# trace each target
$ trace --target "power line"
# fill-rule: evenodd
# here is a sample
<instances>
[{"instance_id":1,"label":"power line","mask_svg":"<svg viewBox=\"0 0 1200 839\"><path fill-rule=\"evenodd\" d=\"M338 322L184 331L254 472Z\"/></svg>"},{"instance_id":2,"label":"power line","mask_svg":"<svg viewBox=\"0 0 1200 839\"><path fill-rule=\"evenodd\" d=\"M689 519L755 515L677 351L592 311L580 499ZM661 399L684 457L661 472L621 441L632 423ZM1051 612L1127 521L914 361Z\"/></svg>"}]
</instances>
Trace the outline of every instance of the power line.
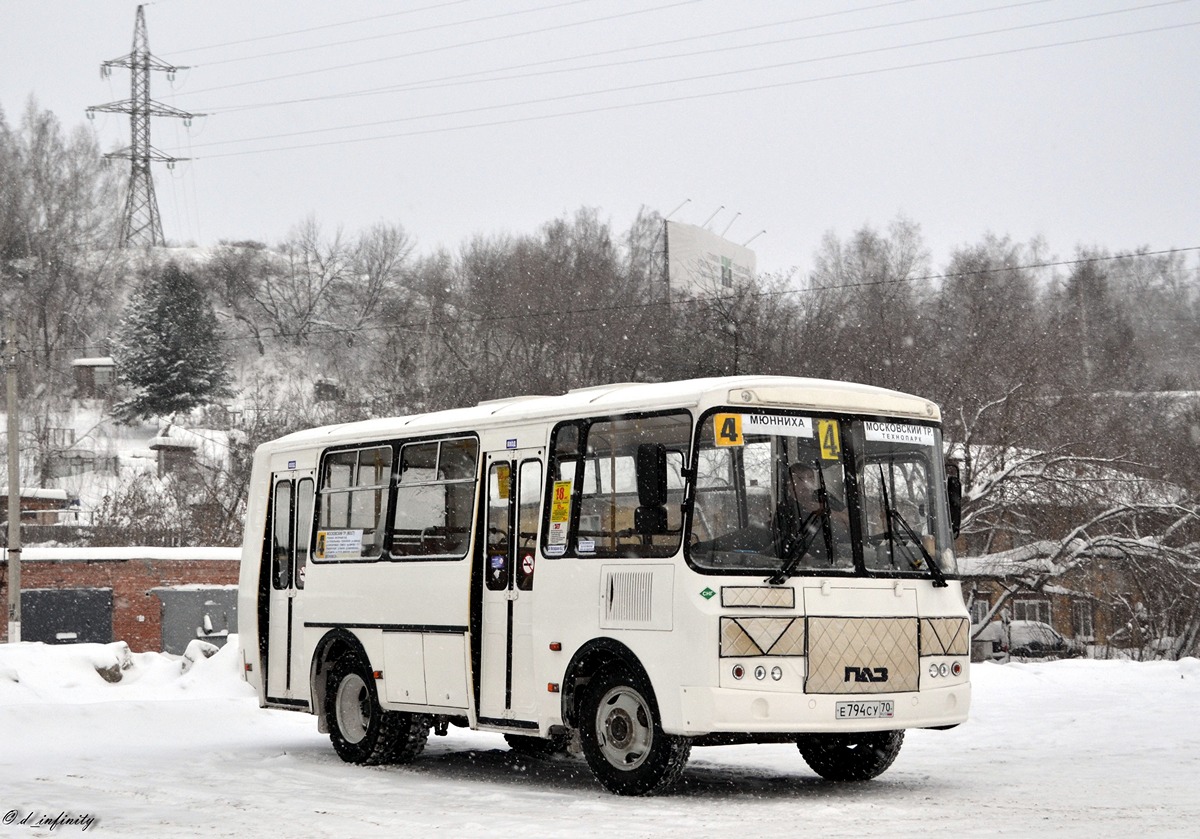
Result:
<instances>
[{"instance_id":1,"label":"power line","mask_svg":"<svg viewBox=\"0 0 1200 839\"><path fill-rule=\"evenodd\" d=\"M466 43L462 46L472 46L504 40L527 35L543 33L646 14L695 3L701 0L675 0L677 1L653 7L550 26L522 32L495 36ZM419 52L410 52L403 55L364 60L345 64L307 70L254 80L250 80L206 88L190 92L186 95L194 95L207 92L247 86L317 74L322 74L337 70L350 69L419 55Z\"/></svg>"},{"instance_id":2,"label":"power line","mask_svg":"<svg viewBox=\"0 0 1200 839\"><path fill-rule=\"evenodd\" d=\"M575 109L551 114L535 115L473 123L318 142L212 154L197 159L212 159L367 142L555 119L750 93L832 81L866 77L905 70L920 69L1070 46L1096 43L1140 35L1153 34L1198 26L1199 20L1157 27L987 52L941 59L934 59L906 64L749 86L719 91L708 91L634 102ZM486 106L430 115L363 124L353 127L365 127L446 116L462 115L481 111L535 104L603 93L622 92L666 83L646 83L585 94L573 94L506 105ZM220 141L203 145L211 146L267 139L278 139L346 129L340 127L287 133L233 141ZM697 80L746 71L731 71L690 79ZM803 60L790 64L802 64L812 60Z\"/></svg>"},{"instance_id":3,"label":"power line","mask_svg":"<svg viewBox=\"0 0 1200 839\"><path fill-rule=\"evenodd\" d=\"M306 330L305 335L352 335L361 332L379 332L421 330L430 326L479 325L561 316L575 316L639 311L676 305L700 305L728 299L719 295L711 295L670 301L658 300L624 304L546 310L502 315L475 315L462 318L433 321L416 321L404 323L361 327L356 330L336 328ZM1120 254L1115 256L1093 257L958 272L949 272L912 277L902 277L871 281L850 282L816 288L797 288L758 292L747 295L748 299L768 299L803 294L958 278L1015 271L1080 265L1132 258L1133 254ZM1200 246L1141 252L1135 256L1149 257L1200 251ZM286 338L296 337L290 334L273 332L263 337Z\"/></svg>"},{"instance_id":4,"label":"power line","mask_svg":"<svg viewBox=\"0 0 1200 839\"><path fill-rule=\"evenodd\" d=\"M346 91L339 93L222 107L208 107L209 113L226 113L297 104L397 93L417 92L465 85L514 80L681 59L751 49L757 49L802 41L856 34L1011 9L1023 6L1043 4L1057 0L1028 0L1020 3L891 22L744 44L724 46L667 55L655 55L618 61L509 75L492 75L497 73L524 70L567 62L721 37L817 19L831 15L818 15L691 36L558 58L456 74L394 85ZM459 47L459 45L417 51L408 55L423 55ZM844 56L829 56L825 60ZM879 5L891 6L896 2Z\"/></svg>"},{"instance_id":5,"label":"power line","mask_svg":"<svg viewBox=\"0 0 1200 839\"><path fill-rule=\"evenodd\" d=\"M310 27L278 33L230 41L198 47L187 48L175 51L176 55L197 52L262 41L353 25L433 10L437 10L470 2L475 0L445 0L430 5L384 14Z\"/></svg>"},{"instance_id":6,"label":"power line","mask_svg":"<svg viewBox=\"0 0 1200 839\"><path fill-rule=\"evenodd\" d=\"M654 300L620 304L608 304L567 309L550 309L499 315L470 315L458 318L391 323L357 328L332 327L308 329L303 332L304 336L356 335L369 332L392 332L421 331L427 328L460 325L476 326L534 319L643 311L667 306L700 305L732 299L729 295L710 295L671 300ZM1068 260L1057 260L980 269L848 282L819 287L791 288L756 292L746 295L746 299L775 299L789 296L972 277L994 274L1101 263L1200 252L1199 246L1119 253L1111 255L1082 257ZM268 339L288 339L301 335L264 328L257 335L223 338L221 343L232 344ZM90 347L58 347L50 352L86 352ZM1142 293L1166 289L1153 288L1136 291ZM1126 289L1122 294L1128 295L1132 292ZM1199 325L1200 321L1184 321Z\"/></svg>"},{"instance_id":7,"label":"power line","mask_svg":"<svg viewBox=\"0 0 1200 839\"><path fill-rule=\"evenodd\" d=\"M465 20L439 23L397 32L375 34L341 41L335 41L271 52L207 62L201 66L208 67L293 54L321 49L358 44L371 41L425 33L438 30L494 21L502 19L548 11L595 0L565 0L565 1L535 8L510 11ZM559 27L551 27L545 30L533 30L538 33ZM400 57L409 57L415 53L408 53ZM686 0L691 3L699 0ZM596 20L606 20L609 18L600 18ZM247 84L257 83L252 81Z\"/></svg>"},{"instance_id":8,"label":"power line","mask_svg":"<svg viewBox=\"0 0 1200 839\"><path fill-rule=\"evenodd\" d=\"M557 63L608 54L645 49L666 45L742 33L762 29L835 17L894 6L911 4L917 0L888 0L872 5L812 15L764 24L719 31L707 34L673 39L644 45L625 47L604 51L586 53L539 63ZM564 27L559 26L543 29L536 29L489 38L451 44L414 51L407 51L403 54L372 60L364 63L376 63L393 60L424 56L435 53L534 34L539 34ZM181 93L180 95L193 95L220 89L229 86L222 86ZM287 78L291 76L281 76L249 81L245 84L255 84ZM1056 0L1026 0L1026 2L1018 3L1011 8L1045 2L1056 2ZM341 65L308 72L324 72L330 70L343 69L360 65ZM584 21L568 25L572 26L608 20L611 18L598 18L590 21ZM680 3L670 5L628 14L640 14L646 11L654 11L672 7ZM369 36L369 40L380 37L392 37L411 33L399 32L384 36ZM471 20L447 25L457 25L476 22L478 19ZM317 49L329 45L319 45L302 49ZM265 57L264 54L252 57ZM884 24L885 27L893 24ZM961 13L970 14L975 12Z\"/></svg>"}]
</instances>

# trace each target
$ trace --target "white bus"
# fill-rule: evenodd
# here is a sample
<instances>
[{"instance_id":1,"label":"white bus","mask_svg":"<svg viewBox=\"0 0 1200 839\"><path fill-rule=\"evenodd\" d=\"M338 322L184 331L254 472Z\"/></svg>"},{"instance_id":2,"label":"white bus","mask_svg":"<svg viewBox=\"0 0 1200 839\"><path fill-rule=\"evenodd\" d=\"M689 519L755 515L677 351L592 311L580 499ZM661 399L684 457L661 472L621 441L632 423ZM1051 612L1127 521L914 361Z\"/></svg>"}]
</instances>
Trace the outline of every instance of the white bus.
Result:
<instances>
[{"instance_id":1,"label":"white bus","mask_svg":"<svg viewBox=\"0 0 1200 839\"><path fill-rule=\"evenodd\" d=\"M944 465L938 406L920 397L857 384L784 377L731 377L655 384L620 384L481 403L475 407L313 429L265 444L256 451L246 524L238 610L245 672L263 706L312 712L344 761L365 764L407 761L451 725L502 733L512 748L535 755L576 746L601 784L619 795L661 792L680 777L692 746L793 741L811 769L829 779L865 781L893 763L907 728L949 728L966 720L970 701L969 630L952 544L959 489Z\"/></svg>"}]
</instances>

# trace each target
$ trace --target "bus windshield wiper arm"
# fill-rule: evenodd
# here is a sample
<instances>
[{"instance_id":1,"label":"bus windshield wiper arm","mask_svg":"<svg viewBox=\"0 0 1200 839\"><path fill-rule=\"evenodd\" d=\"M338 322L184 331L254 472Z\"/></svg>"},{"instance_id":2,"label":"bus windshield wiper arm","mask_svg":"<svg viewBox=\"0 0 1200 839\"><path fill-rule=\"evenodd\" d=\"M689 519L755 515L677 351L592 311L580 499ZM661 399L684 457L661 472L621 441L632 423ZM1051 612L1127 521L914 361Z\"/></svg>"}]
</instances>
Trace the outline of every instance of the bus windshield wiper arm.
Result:
<instances>
[{"instance_id":1,"label":"bus windshield wiper arm","mask_svg":"<svg viewBox=\"0 0 1200 839\"><path fill-rule=\"evenodd\" d=\"M805 516L798 529L800 536L789 553L783 565L770 577L765 581L771 585L781 585L791 576L802 558L807 552L820 526L816 519L818 514L818 510L813 510Z\"/></svg>"},{"instance_id":2,"label":"bus windshield wiper arm","mask_svg":"<svg viewBox=\"0 0 1200 839\"><path fill-rule=\"evenodd\" d=\"M948 583L943 571L925 547L919 536L904 518L899 511L891 506L887 490L887 485L881 464L879 469L880 473L882 501L887 519L887 536L889 544L889 550L893 567L895 566L893 523L898 524L903 532L919 551L934 580L934 587L947 587Z\"/></svg>"},{"instance_id":3,"label":"bus windshield wiper arm","mask_svg":"<svg viewBox=\"0 0 1200 839\"><path fill-rule=\"evenodd\" d=\"M900 526L912 542L919 549L923 559L930 571L935 587L944 587L948 585L943 571L925 547L920 538L898 510L890 509L889 514Z\"/></svg>"},{"instance_id":4,"label":"bus windshield wiper arm","mask_svg":"<svg viewBox=\"0 0 1200 839\"><path fill-rule=\"evenodd\" d=\"M832 562L833 548L828 525L828 494L825 480L819 461L814 464L819 483L819 488L817 498L818 506L804 517L799 528L800 538L779 570L765 582L772 585L780 585L793 574L798 563L808 551L818 531L820 531L826 543L828 554ZM792 506L799 520L799 503L793 499ZM793 497L798 493L793 485L792 489ZM816 521L819 514L821 521Z\"/></svg>"}]
</instances>

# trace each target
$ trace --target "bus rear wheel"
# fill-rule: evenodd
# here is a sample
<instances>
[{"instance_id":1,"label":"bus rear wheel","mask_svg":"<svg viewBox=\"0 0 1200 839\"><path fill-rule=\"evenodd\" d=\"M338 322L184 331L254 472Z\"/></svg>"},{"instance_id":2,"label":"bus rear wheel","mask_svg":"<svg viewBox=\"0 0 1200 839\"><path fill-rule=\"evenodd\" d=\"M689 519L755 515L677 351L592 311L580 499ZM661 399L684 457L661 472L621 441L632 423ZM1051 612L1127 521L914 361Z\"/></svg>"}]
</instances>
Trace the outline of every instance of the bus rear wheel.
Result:
<instances>
[{"instance_id":1,"label":"bus rear wheel","mask_svg":"<svg viewBox=\"0 0 1200 839\"><path fill-rule=\"evenodd\" d=\"M409 762L423 750L428 734L428 720L425 716L384 710L380 707L373 675L357 654L338 658L330 672L325 703L327 725L334 750L346 762L367 765Z\"/></svg>"},{"instance_id":2,"label":"bus rear wheel","mask_svg":"<svg viewBox=\"0 0 1200 839\"><path fill-rule=\"evenodd\" d=\"M594 776L611 792L622 795L644 795L663 792L679 779L688 759L691 743L689 738L669 735L663 731L647 680L640 673L622 665L610 665L592 679L583 698L580 714L580 738L583 754Z\"/></svg>"},{"instance_id":3,"label":"bus rear wheel","mask_svg":"<svg viewBox=\"0 0 1200 839\"><path fill-rule=\"evenodd\" d=\"M810 768L822 777L832 781L863 781L875 778L891 766L900 751L904 736L904 730L875 732L859 732L843 734L816 734L802 736L797 743L801 755Z\"/></svg>"}]
</instances>

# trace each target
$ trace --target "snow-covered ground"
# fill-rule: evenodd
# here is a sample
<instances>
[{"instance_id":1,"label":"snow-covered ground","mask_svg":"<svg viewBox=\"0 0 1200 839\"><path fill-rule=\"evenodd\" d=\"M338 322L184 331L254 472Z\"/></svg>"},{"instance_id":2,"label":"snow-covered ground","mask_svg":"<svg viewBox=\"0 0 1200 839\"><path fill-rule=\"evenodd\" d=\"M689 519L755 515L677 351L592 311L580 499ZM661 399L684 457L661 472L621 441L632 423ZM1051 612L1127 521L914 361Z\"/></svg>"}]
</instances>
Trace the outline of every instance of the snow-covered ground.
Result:
<instances>
[{"instance_id":1,"label":"snow-covered ground","mask_svg":"<svg viewBox=\"0 0 1200 839\"><path fill-rule=\"evenodd\" d=\"M451 729L410 766L366 768L342 764L309 715L261 710L238 674L236 640L183 673L179 657L135 653L120 683L104 682L93 665L117 661L116 646L20 644L0 647L0 836L77 835L164 837L608 837L913 836L1118 837L1197 836L1200 822L1200 661L1146 663L1082 661L974 666L975 700L971 722L950 732L910 731L897 763L875 782L839 785L823 781L807 769L794 747L779 745L695 749L682 783L668 796L638 799L616 798L598 787L578 757L541 761L517 758L498 736Z\"/></svg>"}]
</instances>

